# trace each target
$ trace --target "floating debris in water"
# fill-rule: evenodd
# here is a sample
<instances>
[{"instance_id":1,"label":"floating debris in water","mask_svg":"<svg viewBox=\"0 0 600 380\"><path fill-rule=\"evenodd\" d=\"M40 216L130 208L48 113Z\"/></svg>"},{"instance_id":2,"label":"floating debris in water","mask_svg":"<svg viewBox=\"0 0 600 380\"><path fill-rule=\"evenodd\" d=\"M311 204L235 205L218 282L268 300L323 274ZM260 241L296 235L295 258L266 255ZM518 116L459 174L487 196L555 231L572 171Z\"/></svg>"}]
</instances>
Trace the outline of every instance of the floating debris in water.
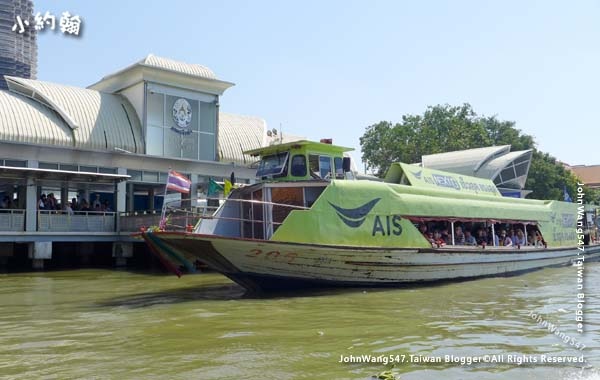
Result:
<instances>
[{"instance_id":1,"label":"floating debris in water","mask_svg":"<svg viewBox=\"0 0 600 380\"><path fill-rule=\"evenodd\" d=\"M400 380L400 377L397 377L391 370L387 370L387 371L382 372L377 375L372 377L373 379L388 380Z\"/></svg>"}]
</instances>

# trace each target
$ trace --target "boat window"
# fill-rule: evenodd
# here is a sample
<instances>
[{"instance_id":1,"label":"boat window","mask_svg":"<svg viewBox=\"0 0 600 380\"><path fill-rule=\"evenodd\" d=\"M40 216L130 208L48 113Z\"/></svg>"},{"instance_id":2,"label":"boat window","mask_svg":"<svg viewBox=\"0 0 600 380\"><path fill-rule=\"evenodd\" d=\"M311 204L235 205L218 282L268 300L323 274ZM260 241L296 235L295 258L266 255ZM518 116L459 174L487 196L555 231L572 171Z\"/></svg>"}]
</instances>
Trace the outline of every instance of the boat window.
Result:
<instances>
[{"instance_id":1,"label":"boat window","mask_svg":"<svg viewBox=\"0 0 600 380\"><path fill-rule=\"evenodd\" d=\"M514 221L502 221L456 220L452 222L445 220L437 220L426 218L421 219L417 218L413 222L415 226L434 247L438 247L449 245L511 247L517 249L526 246L546 247L546 244L537 225L529 223L522 223Z\"/></svg>"},{"instance_id":2,"label":"boat window","mask_svg":"<svg viewBox=\"0 0 600 380\"><path fill-rule=\"evenodd\" d=\"M311 154L309 157L309 164L310 174L312 177L317 179L322 178L330 178L332 170L332 158L329 156Z\"/></svg>"},{"instance_id":3,"label":"boat window","mask_svg":"<svg viewBox=\"0 0 600 380\"><path fill-rule=\"evenodd\" d=\"M335 157L334 159L334 163L335 169L336 179L342 179L344 178L343 159L340 157Z\"/></svg>"},{"instance_id":4,"label":"boat window","mask_svg":"<svg viewBox=\"0 0 600 380\"><path fill-rule=\"evenodd\" d=\"M320 174L319 165L319 156L317 155L311 155L313 154L309 155L309 165L310 175L314 178L321 178Z\"/></svg>"},{"instance_id":5,"label":"boat window","mask_svg":"<svg viewBox=\"0 0 600 380\"><path fill-rule=\"evenodd\" d=\"M331 177L332 168L331 157L327 156L320 156L319 158L320 170L320 174L321 178L324 178Z\"/></svg>"},{"instance_id":6,"label":"boat window","mask_svg":"<svg viewBox=\"0 0 600 380\"><path fill-rule=\"evenodd\" d=\"M257 171L257 177L270 176L274 176L284 174L288 157L288 152L285 152L272 155L264 156L261 161L259 167Z\"/></svg>"},{"instance_id":7,"label":"boat window","mask_svg":"<svg viewBox=\"0 0 600 380\"><path fill-rule=\"evenodd\" d=\"M306 157L303 155L294 155L291 162L291 175L294 176L298 177L302 177L306 176L307 172L306 167Z\"/></svg>"}]
</instances>

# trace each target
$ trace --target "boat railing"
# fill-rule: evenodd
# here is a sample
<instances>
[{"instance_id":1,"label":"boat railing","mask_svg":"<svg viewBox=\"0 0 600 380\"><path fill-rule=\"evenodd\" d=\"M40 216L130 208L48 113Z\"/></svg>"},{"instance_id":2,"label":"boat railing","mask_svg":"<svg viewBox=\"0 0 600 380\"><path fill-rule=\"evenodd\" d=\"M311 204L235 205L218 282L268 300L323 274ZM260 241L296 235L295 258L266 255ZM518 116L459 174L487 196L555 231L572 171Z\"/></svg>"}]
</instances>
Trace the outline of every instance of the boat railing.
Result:
<instances>
[{"instance_id":1,"label":"boat railing","mask_svg":"<svg viewBox=\"0 0 600 380\"><path fill-rule=\"evenodd\" d=\"M308 210L309 207L267 201L247 199L228 198L224 201L222 198L206 197L195 198L169 201L165 203L166 215L166 222L163 227L168 230L177 230L184 229L191 231L192 227L202 220L219 220L239 222L258 223L264 223L272 231L274 227L281 225L283 223L272 220L272 213L273 207L279 207L292 210ZM225 202L236 203L242 205L247 204L251 206L262 206L264 219L248 218L241 216L237 217L216 215L218 210L224 206Z\"/></svg>"}]
</instances>

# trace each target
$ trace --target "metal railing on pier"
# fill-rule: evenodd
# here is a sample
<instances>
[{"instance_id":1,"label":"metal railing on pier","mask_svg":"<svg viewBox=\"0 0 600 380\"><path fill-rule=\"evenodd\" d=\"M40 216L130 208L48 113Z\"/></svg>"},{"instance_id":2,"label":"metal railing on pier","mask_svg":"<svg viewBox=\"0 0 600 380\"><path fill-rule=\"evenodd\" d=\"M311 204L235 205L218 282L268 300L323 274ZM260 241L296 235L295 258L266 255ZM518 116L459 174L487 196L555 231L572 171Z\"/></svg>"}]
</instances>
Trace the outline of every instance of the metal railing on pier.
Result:
<instances>
[{"instance_id":1,"label":"metal railing on pier","mask_svg":"<svg viewBox=\"0 0 600 380\"><path fill-rule=\"evenodd\" d=\"M72 213L68 213L63 211L45 210L38 210L38 231L47 232L116 232L116 212L110 212L78 211Z\"/></svg>"},{"instance_id":2,"label":"metal railing on pier","mask_svg":"<svg viewBox=\"0 0 600 380\"><path fill-rule=\"evenodd\" d=\"M0 231L24 231L25 227L25 210L19 209L0 209Z\"/></svg>"}]
</instances>

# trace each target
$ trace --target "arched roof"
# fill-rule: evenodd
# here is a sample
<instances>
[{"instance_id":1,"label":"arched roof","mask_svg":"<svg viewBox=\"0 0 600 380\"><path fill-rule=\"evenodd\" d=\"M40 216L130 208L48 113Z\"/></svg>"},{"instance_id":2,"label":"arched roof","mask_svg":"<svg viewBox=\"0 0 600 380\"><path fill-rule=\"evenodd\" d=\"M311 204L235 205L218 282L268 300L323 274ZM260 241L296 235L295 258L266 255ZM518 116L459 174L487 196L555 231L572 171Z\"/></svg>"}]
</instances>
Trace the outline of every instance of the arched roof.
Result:
<instances>
[{"instance_id":1,"label":"arched roof","mask_svg":"<svg viewBox=\"0 0 600 380\"><path fill-rule=\"evenodd\" d=\"M422 166L429 168L447 171L455 173L489 179L493 180L496 186L502 187L522 189L525 185L532 156L532 150L527 150L510 152L511 145L505 145L501 146L494 146L422 156Z\"/></svg>"},{"instance_id":2,"label":"arched roof","mask_svg":"<svg viewBox=\"0 0 600 380\"><path fill-rule=\"evenodd\" d=\"M477 171L489 161L510 151L510 145L504 145L500 146L494 146L457 151L428 155L422 156L422 166L428 168L444 170L471 176L476 175Z\"/></svg>"},{"instance_id":3,"label":"arched roof","mask_svg":"<svg viewBox=\"0 0 600 380\"><path fill-rule=\"evenodd\" d=\"M266 130L266 123L264 119L256 117L231 114L219 112L219 156L221 161L228 162L236 162L247 165L257 160L241 152L258 148L264 145L265 134Z\"/></svg>"},{"instance_id":4,"label":"arched roof","mask_svg":"<svg viewBox=\"0 0 600 380\"><path fill-rule=\"evenodd\" d=\"M123 96L76 87L16 77L5 77L12 94L2 94L7 103L0 106L13 108L14 118L0 125L0 134L5 135L7 130L17 130L19 134L8 140L36 143L48 143L48 138L40 140L38 136L52 136L61 145L67 145L82 149L109 150L121 149L134 153L145 153L140 123L136 114L129 102ZM40 117L45 121L40 123Z\"/></svg>"},{"instance_id":5,"label":"arched roof","mask_svg":"<svg viewBox=\"0 0 600 380\"><path fill-rule=\"evenodd\" d=\"M73 146L73 138L72 131L59 115L50 109L24 96L6 91L0 91L0 140L31 143L38 144L64 146Z\"/></svg>"},{"instance_id":6,"label":"arched roof","mask_svg":"<svg viewBox=\"0 0 600 380\"><path fill-rule=\"evenodd\" d=\"M139 65L153 67L175 72L208 79L218 79L212 70L205 66L198 64L185 63L167 58L157 56L150 54L138 62Z\"/></svg>"}]
</instances>

